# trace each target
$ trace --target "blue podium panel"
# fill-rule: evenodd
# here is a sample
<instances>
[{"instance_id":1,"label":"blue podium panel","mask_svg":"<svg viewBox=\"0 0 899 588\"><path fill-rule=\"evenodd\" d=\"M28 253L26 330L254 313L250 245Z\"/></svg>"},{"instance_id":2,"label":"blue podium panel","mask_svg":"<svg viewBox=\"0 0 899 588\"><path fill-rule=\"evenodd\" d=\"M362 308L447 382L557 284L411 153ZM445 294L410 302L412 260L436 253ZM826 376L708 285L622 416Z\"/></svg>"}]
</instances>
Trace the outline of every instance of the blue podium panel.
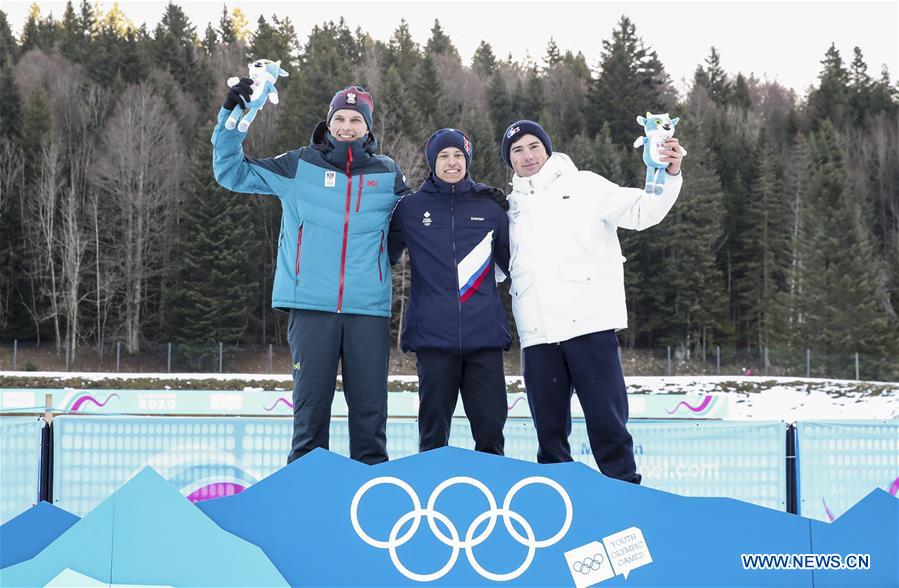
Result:
<instances>
[{"instance_id":1,"label":"blue podium panel","mask_svg":"<svg viewBox=\"0 0 899 588\"><path fill-rule=\"evenodd\" d=\"M41 464L41 441L43 429L46 425L45 421L34 416L22 417L2 416L0 420L0 524L15 517L39 502L39 496Z\"/></svg>"},{"instance_id":2,"label":"blue podium panel","mask_svg":"<svg viewBox=\"0 0 899 588\"><path fill-rule=\"evenodd\" d=\"M796 423L799 490L799 515L827 522L833 521L877 487L895 496L899 490L899 421L812 421Z\"/></svg>"}]
</instances>

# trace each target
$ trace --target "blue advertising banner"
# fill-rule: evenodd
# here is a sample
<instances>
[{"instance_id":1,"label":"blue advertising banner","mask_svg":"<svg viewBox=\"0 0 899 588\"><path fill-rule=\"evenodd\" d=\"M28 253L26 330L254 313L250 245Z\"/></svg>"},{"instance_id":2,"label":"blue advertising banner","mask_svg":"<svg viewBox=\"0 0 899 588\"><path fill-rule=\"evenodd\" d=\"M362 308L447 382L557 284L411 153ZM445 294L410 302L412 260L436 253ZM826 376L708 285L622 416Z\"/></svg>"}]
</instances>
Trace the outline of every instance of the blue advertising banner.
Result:
<instances>
[{"instance_id":1,"label":"blue advertising banner","mask_svg":"<svg viewBox=\"0 0 899 588\"><path fill-rule=\"evenodd\" d=\"M799 500L798 512L804 516L826 522L832 522L875 488L881 488L896 497L899 490L899 420L884 421L804 421L796 423Z\"/></svg>"},{"instance_id":2,"label":"blue advertising banner","mask_svg":"<svg viewBox=\"0 0 899 588\"><path fill-rule=\"evenodd\" d=\"M78 516L84 515L145 466L151 466L192 502L239 493L284 466L292 429L290 418L60 416L53 420L54 436L53 487L54 504ZM784 425L780 423L730 423L711 421L634 421L629 426L635 440L636 459L646 486L686 495L729 497L785 511ZM505 428L507 457L535 462L537 449L536 434L530 419L510 419ZM418 453L418 423L409 419L388 420L388 450L392 459ZM595 468L583 420L574 420L570 441L576 460ZM347 420L331 419L331 450L342 455L349 455ZM474 448L466 419L454 420L451 441L456 446Z\"/></svg>"},{"instance_id":3,"label":"blue advertising banner","mask_svg":"<svg viewBox=\"0 0 899 588\"><path fill-rule=\"evenodd\" d=\"M23 417L1 416L0 421L0 525L11 519L38 503L41 478L41 448L42 432L47 423L36 417Z\"/></svg>"}]
</instances>

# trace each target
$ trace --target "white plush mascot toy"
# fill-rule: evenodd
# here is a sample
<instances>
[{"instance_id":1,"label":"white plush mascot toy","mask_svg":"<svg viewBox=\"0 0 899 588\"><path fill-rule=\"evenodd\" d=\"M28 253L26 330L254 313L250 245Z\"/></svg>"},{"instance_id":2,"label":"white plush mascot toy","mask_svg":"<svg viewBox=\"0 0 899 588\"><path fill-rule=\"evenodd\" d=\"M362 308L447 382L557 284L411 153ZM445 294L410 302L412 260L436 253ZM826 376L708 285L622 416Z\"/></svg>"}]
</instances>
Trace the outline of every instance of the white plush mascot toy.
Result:
<instances>
[{"instance_id":1,"label":"white plush mascot toy","mask_svg":"<svg viewBox=\"0 0 899 588\"><path fill-rule=\"evenodd\" d=\"M249 76L253 81L251 89L251 100L244 105L244 109L234 108L231 114L226 121L225 128L231 130L236 127L242 132L246 132L258 112L264 105L267 100L274 104L278 104L279 100L275 84L278 78L289 76L288 72L280 68L280 61L275 62L265 59L259 59L249 64ZM226 80L229 87L236 85L240 82L239 78L233 77Z\"/></svg>"},{"instance_id":2,"label":"white plush mascot toy","mask_svg":"<svg viewBox=\"0 0 899 588\"><path fill-rule=\"evenodd\" d=\"M646 117L638 116L636 119L639 124L644 127L645 136L638 137L634 142L633 147L638 148L643 147L643 160L647 167L645 191L649 193L661 194L664 188L665 176L664 172L670 162L662 162L660 150L664 145L674 134L674 129L680 118L671 119L668 114L654 114L647 112ZM680 146L682 154L686 156L686 150Z\"/></svg>"}]
</instances>

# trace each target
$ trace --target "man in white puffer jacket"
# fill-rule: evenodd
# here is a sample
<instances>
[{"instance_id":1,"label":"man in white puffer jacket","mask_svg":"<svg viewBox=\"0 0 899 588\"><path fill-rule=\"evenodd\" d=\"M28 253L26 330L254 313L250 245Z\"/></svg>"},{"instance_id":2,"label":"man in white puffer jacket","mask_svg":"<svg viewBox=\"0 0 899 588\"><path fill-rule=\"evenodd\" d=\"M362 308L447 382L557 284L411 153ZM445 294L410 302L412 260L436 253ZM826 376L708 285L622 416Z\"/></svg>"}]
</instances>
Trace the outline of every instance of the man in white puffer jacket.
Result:
<instances>
[{"instance_id":1,"label":"man in white puffer jacket","mask_svg":"<svg viewBox=\"0 0 899 588\"><path fill-rule=\"evenodd\" d=\"M568 438L571 428L571 394L576 391L584 413L593 456L604 475L636 483L642 480L635 467L632 436L627 431L628 404L615 331L627 327L622 254L616 231L618 227L641 230L659 223L673 206L682 185L680 170L682 155L677 139L672 138L664 147L663 159L669 162L664 192L657 196L636 188L623 188L590 171L579 171L565 153L553 153L551 140L539 123L523 120L512 124L503 136L502 153L505 163L515 171L509 209L513 311L524 355L524 381L539 441L538 462L553 463L572 460Z\"/></svg>"}]
</instances>

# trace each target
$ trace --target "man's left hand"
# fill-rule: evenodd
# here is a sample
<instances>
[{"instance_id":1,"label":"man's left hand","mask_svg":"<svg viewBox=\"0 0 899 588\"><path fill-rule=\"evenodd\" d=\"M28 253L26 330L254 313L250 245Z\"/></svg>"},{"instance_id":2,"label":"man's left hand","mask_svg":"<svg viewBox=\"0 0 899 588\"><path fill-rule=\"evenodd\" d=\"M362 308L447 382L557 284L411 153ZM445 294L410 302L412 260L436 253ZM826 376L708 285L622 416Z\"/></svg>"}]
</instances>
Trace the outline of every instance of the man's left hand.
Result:
<instances>
[{"instance_id":1,"label":"man's left hand","mask_svg":"<svg viewBox=\"0 0 899 588\"><path fill-rule=\"evenodd\" d=\"M506 194L498 188L487 186L479 190L472 192L477 196L487 198L493 200L504 210L508 211L509 205Z\"/></svg>"},{"instance_id":2,"label":"man's left hand","mask_svg":"<svg viewBox=\"0 0 899 588\"><path fill-rule=\"evenodd\" d=\"M667 168L667 172L672 175L677 175L681 170L682 161L686 151L680 146L677 138L670 138L663 146L660 150L660 161L665 162L670 162Z\"/></svg>"}]
</instances>

